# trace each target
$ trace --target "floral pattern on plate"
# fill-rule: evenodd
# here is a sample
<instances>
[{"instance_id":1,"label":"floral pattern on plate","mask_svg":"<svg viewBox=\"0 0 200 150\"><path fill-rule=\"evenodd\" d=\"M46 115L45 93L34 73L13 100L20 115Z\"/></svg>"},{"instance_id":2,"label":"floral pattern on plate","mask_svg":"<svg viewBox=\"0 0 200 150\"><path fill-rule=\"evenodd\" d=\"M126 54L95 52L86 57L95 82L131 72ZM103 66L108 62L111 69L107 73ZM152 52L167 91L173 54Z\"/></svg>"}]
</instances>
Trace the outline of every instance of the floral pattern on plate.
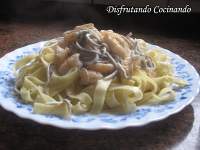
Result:
<instances>
[{"instance_id":1,"label":"floral pattern on plate","mask_svg":"<svg viewBox=\"0 0 200 150\"><path fill-rule=\"evenodd\" d=\"M171 57L171 62L173 65L176 76L188 82L188 86L178 90L177 95L175 100L165 104L152 106L141 106L134 112L128 114L118 115L102 113L97 115L85 114L77 116L73 115L68 119L63 119L63 118L51 115L41 115L32 113L33 110L31 105L24 104L20 101L20 97L15 94L14 90L15 78L13 74L13 67L16 61L25 56L30 54L39 52L45 42L40 42L20 48L6 55L0 59L0 103L3 108L14 113L20 117L30 119L43 124L47 124L52 125L58 127L71 129L73 128L89 130L104 129L118 129L130 126L139 126L147 124L154 121L158 121L166 118L171 115L180 111L185 107L190 104L195 97L199 93L200 81L199 76L197 72L193 66L188 62L179 56L170 51L151 44L148 45L148 49L157 48L164 52Z\"/></svg>"}]
</instances>

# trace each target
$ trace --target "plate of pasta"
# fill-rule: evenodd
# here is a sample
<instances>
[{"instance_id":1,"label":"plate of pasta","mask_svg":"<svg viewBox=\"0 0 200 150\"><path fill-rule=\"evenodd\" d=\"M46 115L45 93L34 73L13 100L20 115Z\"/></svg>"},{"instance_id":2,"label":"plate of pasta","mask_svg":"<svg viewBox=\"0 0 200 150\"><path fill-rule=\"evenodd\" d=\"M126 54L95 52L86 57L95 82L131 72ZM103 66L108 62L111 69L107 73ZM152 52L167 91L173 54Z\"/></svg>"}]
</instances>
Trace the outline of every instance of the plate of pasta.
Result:
<instances>
[{"instance_id":1,"label":"plate of pasta","mask_svg":"<svg viewBox=\"0 0 200 150\"><path fill-rule=\"evenodd\" d=\"M170 51L155 45L150 44L141 39L134 38L132 34L123 35L110 30L99 30L91 23L74 27L72 30L64 32L63 36L53 39L32 44L18 49L5 55L0 60L0 103L3 108L14 113L19 117L33 120L39 123L51 125L62 128L71 129L83 129L87 130L106 129L118 129L131 126L140 126L167 118L169 116L178 112L191 103L199 91L200 83L199 75L193 66L187 61L176 54Z\"/></svg>"}]
</instances>

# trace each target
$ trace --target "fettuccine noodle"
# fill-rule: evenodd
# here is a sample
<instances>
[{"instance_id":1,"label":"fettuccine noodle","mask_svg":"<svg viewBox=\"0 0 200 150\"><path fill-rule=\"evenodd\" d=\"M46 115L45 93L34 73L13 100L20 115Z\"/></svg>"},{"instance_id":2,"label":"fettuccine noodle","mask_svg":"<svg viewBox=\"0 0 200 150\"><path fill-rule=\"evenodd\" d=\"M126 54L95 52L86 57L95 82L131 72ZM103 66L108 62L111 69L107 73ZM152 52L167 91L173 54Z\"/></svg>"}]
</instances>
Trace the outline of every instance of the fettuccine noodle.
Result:
<instances>
[{"instance_id":1,"label":"fettuccine noodle","mask_svg":"<svg viewBox=\"0 0 200 150\"><path fill-rule=\"evenodd\" d=\"M51 114L64 117L68 117L72 114L80 114L89 112L95 114L101 113L102 111L122 113L127 113L135 111L139 105L153 105L165 103L174 100L176 95L172 85L182 87L186 85L185 81L178 79L174 76L172 67L169 57L158 49L147 49L147 43L142 40L132 38L130 33L126 36L116 33L111 30L103 30L99 31L91 24L85 24L87 25L77 26L73 30L65 32L63 37L51 40L44 45L39 54L35 54L24 57L15 64L16 86L16 92L20 95L23 102L28 104L32 104L34 113L45 114Z\"/></svg>"}]
</instances>

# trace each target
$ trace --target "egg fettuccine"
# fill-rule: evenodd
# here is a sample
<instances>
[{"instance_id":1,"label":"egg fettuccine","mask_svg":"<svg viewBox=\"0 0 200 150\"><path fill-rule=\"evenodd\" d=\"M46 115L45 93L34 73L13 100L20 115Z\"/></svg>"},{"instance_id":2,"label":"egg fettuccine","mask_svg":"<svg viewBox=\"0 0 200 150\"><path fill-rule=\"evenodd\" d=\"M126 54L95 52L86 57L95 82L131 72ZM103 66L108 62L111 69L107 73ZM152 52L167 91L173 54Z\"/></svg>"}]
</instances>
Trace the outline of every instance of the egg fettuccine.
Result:
<instances>
[{"instance_id":1,"label":"egg fettuccine","mask_svg":"<svg viewBox=\"0 0 200 150\"><path fill-rule=\"evenodd\" d=\"M34 113L45 114L51 114L66 117L72 114L80 114L88 112L96 114L104 111L113 112L128 113L136 110L137 106L142 105L152 105L164 103L175 99L176 94L171 85L175 84L180 87L185 86L185 82L174 77L170 60L167 55L156 49L147 50L146 44L143 40L133 39L131 33L125 36L114 32L111 30L97 30L93 24L84 24L86 25L77 26L72 30L65 32L63 37L48 41L41 50L39 54L35 54L27 56L18 61L15 66L16 82L16 90L21 97L24 103L32 104Z\"/></svg>"}]
</instances>

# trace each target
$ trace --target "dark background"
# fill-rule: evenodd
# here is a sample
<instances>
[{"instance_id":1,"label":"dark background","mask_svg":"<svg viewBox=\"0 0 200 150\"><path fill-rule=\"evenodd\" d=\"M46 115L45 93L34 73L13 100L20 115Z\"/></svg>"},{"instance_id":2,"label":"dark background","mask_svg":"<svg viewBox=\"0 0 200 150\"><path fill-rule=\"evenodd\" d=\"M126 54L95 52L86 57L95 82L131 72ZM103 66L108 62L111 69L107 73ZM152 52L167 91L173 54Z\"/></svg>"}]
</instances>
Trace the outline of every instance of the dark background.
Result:
<instances>
[{"instance_id":1,"label":"dark background","mask_svg":"<svg viewBox=\"0 0 200 150\"><path fill-rule=\"evenodd\" d=\"M0 3L0 20L4 20L8 23L12 23L13 21L22 22L28 22L37 21L39 22L54 21L58 20L68 22L72 22L75 24L79 24L83 23L92 22L98 26L109 27L119 30L126 28L127 29L135 28L144 32L151 32L153 29L153 32L175 35L176 36L181 36L195 38L199 38L200 28L199 29L200 11L200 0L135 0L72 0L2 0ZM124 4L128 6L143 7L146 5L149 5L153 7L157 5L161 7L166 7L169 5L172 7L185 7L186 4L192 8L192 12L188 14L147 14L126 14L118 16L115 14L108 14L106 11L106 6L111 4L112 5L119 5Z\"/></svg>"}]
</instances>

